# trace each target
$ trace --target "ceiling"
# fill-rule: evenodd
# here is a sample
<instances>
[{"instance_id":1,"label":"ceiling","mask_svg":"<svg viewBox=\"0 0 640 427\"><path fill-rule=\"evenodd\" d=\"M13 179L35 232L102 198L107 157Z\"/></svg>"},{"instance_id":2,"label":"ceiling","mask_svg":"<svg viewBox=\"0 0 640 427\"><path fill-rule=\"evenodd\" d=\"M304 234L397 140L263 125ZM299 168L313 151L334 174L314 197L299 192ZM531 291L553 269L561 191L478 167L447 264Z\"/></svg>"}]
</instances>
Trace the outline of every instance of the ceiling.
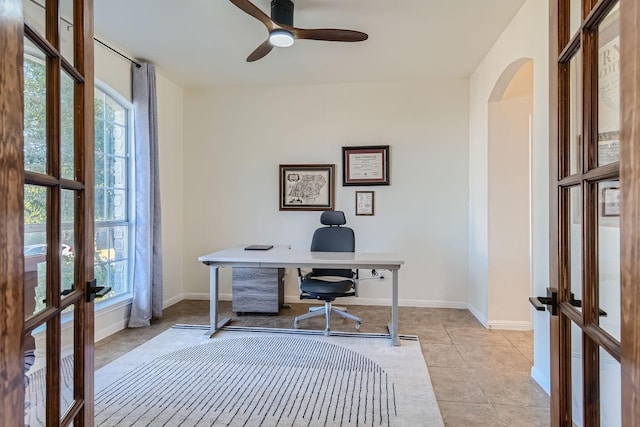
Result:
<instances>
[{"instance_id":1,"label":"ceiling","mask_svg":"<svg viewBox=\"0 0 640 427\"><path fill-rule=\"evenodd\" d=\"M264 58L254 63L246 63L246 57L267 38L267 31L263 24L240 10L227 0L95 0L95 27L96 37L139 60L153 63L164 76L185 87L243 84L313 84L342 82L398 80L449 77L467 78L526 0L295 0L294 25L301 28L338 28L362 31L369 34L368 41L353 43L299 40L290 48L276 48ZM270 15L270 0L252 0L255 5Z\"/></svg>"}]
</instances>

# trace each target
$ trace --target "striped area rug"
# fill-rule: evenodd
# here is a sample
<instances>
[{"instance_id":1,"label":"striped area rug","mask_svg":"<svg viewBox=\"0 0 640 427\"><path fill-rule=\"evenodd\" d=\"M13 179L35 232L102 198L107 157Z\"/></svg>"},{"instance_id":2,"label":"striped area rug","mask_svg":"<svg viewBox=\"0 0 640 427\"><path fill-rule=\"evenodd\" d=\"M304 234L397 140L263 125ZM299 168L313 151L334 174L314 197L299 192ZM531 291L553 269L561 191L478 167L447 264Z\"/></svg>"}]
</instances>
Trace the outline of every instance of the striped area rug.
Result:
<instances>
[{"instance_id":1,"label":"striped area rug","mask_svg":"<svg viewBox=\"0 0 640 427\"><path fill-rule=\"evenodd\" d=\"M221 331L210 340L202 328L173 328L96 372L96 394L95 423L102 426L408 426L440 426L442 422L419 343L416 339L402 341L402 346L393 348L387 338L324 336L240 330Z\"/></svg>"}]
</instances>

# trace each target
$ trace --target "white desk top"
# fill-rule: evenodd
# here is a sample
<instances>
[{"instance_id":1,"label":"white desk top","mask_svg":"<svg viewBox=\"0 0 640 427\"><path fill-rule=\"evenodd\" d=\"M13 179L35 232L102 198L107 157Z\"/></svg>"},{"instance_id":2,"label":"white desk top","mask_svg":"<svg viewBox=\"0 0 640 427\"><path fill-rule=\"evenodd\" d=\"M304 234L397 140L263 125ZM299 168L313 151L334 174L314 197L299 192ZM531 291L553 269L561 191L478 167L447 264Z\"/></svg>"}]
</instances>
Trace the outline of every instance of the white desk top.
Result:
<instances>
[{"instance_id":1,"label":"white desk top","mask_svg":"<svg viewBox=\"0 0 640 427\"><path fill-rule=\"evenodd\" d=\"M399 255L391 253L338 252L317 252L293 250L286 246L275 246L269 250L245 250L242 246L223 250L198 257L198 260L207 265L268 268L307 268L311 267L342 268L346 266L354 268L372 268L394 270L399 269L404 262Z\"/></svg>"}]
</instances>

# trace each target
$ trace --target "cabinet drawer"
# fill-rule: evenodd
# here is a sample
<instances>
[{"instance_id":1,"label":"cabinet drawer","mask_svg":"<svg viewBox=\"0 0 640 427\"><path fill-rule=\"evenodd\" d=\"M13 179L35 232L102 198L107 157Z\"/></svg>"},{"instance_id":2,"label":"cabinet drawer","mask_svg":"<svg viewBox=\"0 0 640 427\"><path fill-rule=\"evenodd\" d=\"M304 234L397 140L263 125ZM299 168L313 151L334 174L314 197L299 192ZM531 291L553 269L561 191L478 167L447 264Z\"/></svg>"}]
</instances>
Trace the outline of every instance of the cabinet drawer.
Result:
<instances>
[{"instance_id":1,"label":"cabinet drawer","mask_svg":"<svg viewBox=\"0 0 640 427\"><path fill-rule=\"evenodd\" d=\"M249 313L278 313L279 309L283 302L284 273L284 269L270 268L234 268L232 272L232 309L234 312Z\"/></svg>"}]
</instances>

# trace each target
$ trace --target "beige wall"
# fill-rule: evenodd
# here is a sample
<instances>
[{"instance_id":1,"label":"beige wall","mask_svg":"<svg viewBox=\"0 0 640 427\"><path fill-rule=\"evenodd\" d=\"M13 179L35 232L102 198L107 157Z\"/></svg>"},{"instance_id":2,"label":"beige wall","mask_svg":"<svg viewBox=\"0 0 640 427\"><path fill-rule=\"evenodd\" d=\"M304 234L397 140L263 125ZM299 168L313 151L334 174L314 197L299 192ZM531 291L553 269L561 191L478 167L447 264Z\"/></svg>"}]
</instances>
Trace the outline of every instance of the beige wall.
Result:
<instances>
[{"instance_id":1,"label":"beige wall","mask_svg":"<svg viewBox=\"0 0 640 427\"><path fill-rule=\"evenodd\" d=\"M529 94L493 102L489 106L488 205L488 306L487 317L492 328L531 327L531 317L528 300L530 293L530 246L529 225L530 221L529 184L529 126L533 111L532 85L529 83Z\"/></svg>"},{"instance_id":2,"label":"beige wall","mask_svg":"<svg viewBox=\"0 0 640 427\"><path fill-rule=\"evenodd\" d=\"M278 210L278 164L336 164L336 209L345 211L348 223L356 232L356 248L360 251L398 252L407 262L400 272L399 300L402 305L467 307L467 217L468 207L467 84L465 80L448 79L435 81L291 86L227 87L185 91L184 210L184 293L190 297L208 298L208 269L197 261L198 256L229 246L253 243L289 244L297 248L308 249L313 230L319 226L319 212L282 212ZM341 147L352 145L391 145L391 186L342 187ZM390 296L388 275L384 280L370 278L370 272L363 272L360 296L353 303L388 304ZM375 217L354 216L355 193L357 189L375 190ZM288 300L299 300L295 277L288 275L285 294ZM230 295L229 283L222 285L223 298Z\"/></svg>"}]
</instances>

